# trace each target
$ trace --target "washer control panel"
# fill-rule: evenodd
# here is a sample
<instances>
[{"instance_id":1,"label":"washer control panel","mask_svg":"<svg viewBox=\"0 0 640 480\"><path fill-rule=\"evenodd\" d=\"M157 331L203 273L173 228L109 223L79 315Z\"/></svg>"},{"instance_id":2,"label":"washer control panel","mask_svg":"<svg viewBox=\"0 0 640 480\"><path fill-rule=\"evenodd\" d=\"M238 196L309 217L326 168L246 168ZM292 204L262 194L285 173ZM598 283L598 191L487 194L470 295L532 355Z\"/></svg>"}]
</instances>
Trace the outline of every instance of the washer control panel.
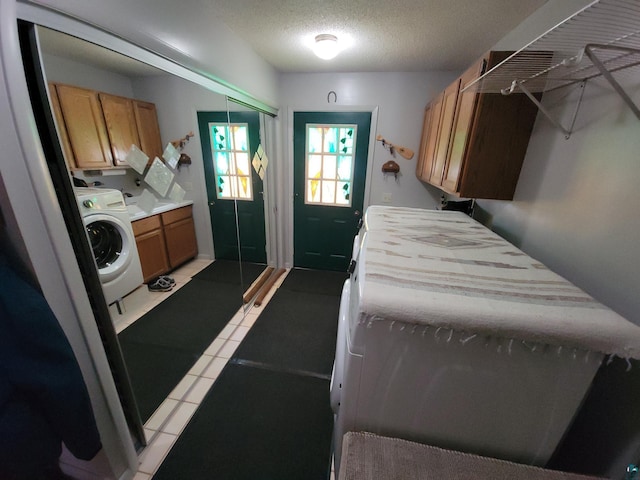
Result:
<instances>
[{"instance_id":1,"label":"washer control panel","mask_svg":"<svg viewBox=\"0 0 640 480\"><path fill-rule=\"evenodd\" d=\"M76 196L80 210L83 215L89 212L93 212L97 213L104 210L113 211L126 211L126 205L122 194L119 190L111 189L85 188L80 187L75 189Z\"/></svg>"}]
</instances>

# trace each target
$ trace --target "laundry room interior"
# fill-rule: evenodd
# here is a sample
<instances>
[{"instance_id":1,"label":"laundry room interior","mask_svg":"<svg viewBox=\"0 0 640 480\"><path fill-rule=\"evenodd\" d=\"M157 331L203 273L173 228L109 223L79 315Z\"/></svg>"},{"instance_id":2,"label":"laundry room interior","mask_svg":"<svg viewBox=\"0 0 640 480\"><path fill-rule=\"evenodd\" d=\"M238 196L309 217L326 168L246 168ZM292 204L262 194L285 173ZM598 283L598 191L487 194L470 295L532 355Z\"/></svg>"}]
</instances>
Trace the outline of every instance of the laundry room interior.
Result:
<instances>
[{"instance_id":1,"label":"laundry room interior","mask_svg":"<svg viewBox=\"0 0 640 480\"><path fill-rule=\"evenodd\" d=\"M360 52L354 38L332 61L315 58L308 44L329 38L315 26L307 42L271 58L267 47L294 31L270 32L263 26L242 24L240 11L228 4L210 20L193 1L185 11L167 1L160 8L117 1L119 15L96 3L70 5L61 0L3 0L0 39L1 107L8 121L1 140L13 162L3 162L0 183L4 243L42 293L64 331L85 380L103 447L95 458L83 460L65 445L59 463L64 473L78 479L261 478L361 479L358 468L393 468L395 459L410 451L428 463L431 447L529 467L605 478L639 478L640 444L637 404L640 399L640 300L635 291L640 270L638 214L640 87L640 9L629 0L531 0L518 12L499 0L505 24L464 39L465 46L403 64L403 49ZM392 29L378 18L372 23L385 35ZM384 452L378 459L368 456L376 444Z\"/></svg>"}]
</instances>

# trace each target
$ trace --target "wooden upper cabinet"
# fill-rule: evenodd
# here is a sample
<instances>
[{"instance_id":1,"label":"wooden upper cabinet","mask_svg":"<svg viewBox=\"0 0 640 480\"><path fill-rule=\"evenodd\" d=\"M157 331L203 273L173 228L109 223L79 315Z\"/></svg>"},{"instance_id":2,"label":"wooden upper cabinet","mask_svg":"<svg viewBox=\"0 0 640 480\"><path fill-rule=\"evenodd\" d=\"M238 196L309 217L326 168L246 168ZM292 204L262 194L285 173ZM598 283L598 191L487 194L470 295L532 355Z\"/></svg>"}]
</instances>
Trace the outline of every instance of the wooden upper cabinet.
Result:
<instances>
[{"instance_id":1,"label":"wooden upper cabinet","mask_svg":"<svg viewBox=\"0 0 640 480\"><path fill-rule=\"evenodd\" d=\"M65 160L69 168L74 169L76 166L74 155L68 136L67 131L58 96L55 84L49 82L48 86L49 94L51 101L51 107L53 112L56 125L56 128Z\"/></svg>"},{"instance_id":2,"label":"wooden upper cabinet","mask_svg":"<svg viewBox=\"0 0 640 480\"><path fill-rule=\"evenodd\" d=\"M441 185L445 168L451 135L452 128L455 116L456 105L459 89L460 80L458 80L445 89L442 99L442 110L440 123L438 131L433 168L431 173L430 182L435 185Z\"/></svg>"},{"instance_id":3,"label":"wooden upper cabinet","mask_svg":"<svg viewBox=\"0 0 640 480\"><path fill-rule=\"evenodd\" d=\"M102 169L112 166L112 155L101 106L97 92L79 87L57 84L56 89L58 96L59 104L71 149L73 153L73 163L76 168L89 169Z\"/></svg>"},{"instance_id":4,"label":"wooden upper cabinet","mask_svg":"<svg viewBox=\"0 0 640 480\"><path fill-rule=\"evenodd\" d=\"M506 96L496 93L477 93L472 87L464 91L474 80L509 56L513 52L489 52L446 89L432 104L436 104L442 96L442 109L435 151L431 152L427 146L433 141L430 137L421 153L426 157L420 160L424 166L433 161L432 173L429 178L418 175L421 180L437 186L444 191L460 197L511 200L514 194L517 182L537 113L537 108L524 94L516 93ZM428 126L431 138L434 130L433 113Z\"/></svg>"},{"instance_id":5,"label":"wooden upper cabinet","mask_svg":"<svg viewBox=\"0 0 640 480\"><path fill-rule=\"evenodd\" d=\"M458 186L465 152L467 151L469 133L472 127L478 96L472 91L463 91L467 86L484 73L487 61L483 58L477 62L462 75L459 86L460 93L458 95L456 107L456 113L451 135L450 149L448 153L448 159L446 163L441 184L446 190L454 192L458 191Z\"/></svg>"},{"instance_id":6,"label":"wooden upper cabinet","mask_svg":"<svg viewBox=\"0 0 640 480\"><path fill-rule=\"evenodd\" d=\"M416 164L416 176L421 179L430 178L431 162L427 165L427 159L426 152L429 142L429 131L433 118L433 107L430 103L425 109L423 123L422 133L418 158Z\"/></svg>"},{"instance_id":7,"label":"wooden upper cabinet","mask_svg":"<svg viewBox=\"0 0 640 480\"><path fill-rule=\"evenodd\" d=\"M134 100L133 105L136 124L140 141L140 147L143 152L149 156L149 162L152 162L155 157L162 158L163 149L162 144L157 116L156 106L152 103Z\"/></svg>"},{"instance_id":8,"label":"wooden upper cabinet","mask_svg":"<svg viewBox=\"0 0 640 480\"><path fill-rule=\"evenodd\" d=\"M99 94L105 120L112 152L113 156L113 164L116 166L127 166L126 157L132 145L140 146L140 141L137 129L132 99L103 93Z\"/></svg>"},{"instance_id":9,"label":"wooden upper cabinet","mask_svg":"<svg viewBox=\"0 0 640 480\"><path fill-rule=\"evenodd\" d=\"M418 164L421 168L416 173L420 179L426 182L430 182L433 169L434 160L442 111L444 93L442 93L426 108L425 113L422 136L420 153L418 159Z\"/></svg>"},{"instance_id":10,"label":"wooden upper cabinet","mask_svg":"<svg viewBox=\"0 0 640 480\"><path fill-rule=\"evenodd\" d=\"M49 87L51 102L60 141L69 169L91 170L127 167L126 157L132 145L136 145L153 160L156 156L162 158L162 147L155 104L74 86L50 82Z\"/></svg>"}]
</instances>

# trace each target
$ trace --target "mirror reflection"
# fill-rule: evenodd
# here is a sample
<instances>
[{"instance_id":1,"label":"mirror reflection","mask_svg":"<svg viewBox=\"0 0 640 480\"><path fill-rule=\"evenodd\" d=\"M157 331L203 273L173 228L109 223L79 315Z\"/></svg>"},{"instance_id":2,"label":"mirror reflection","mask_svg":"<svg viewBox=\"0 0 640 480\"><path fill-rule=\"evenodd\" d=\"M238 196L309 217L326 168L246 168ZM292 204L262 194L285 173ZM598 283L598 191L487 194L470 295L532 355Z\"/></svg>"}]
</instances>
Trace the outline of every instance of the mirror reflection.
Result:
<instances>
[{"instance_id":1,"label":"mirror reflection","mask_svg":"<svg viewBox=\"0 0 640 480\"><path fill-rule=\"evenodd\" d=\"M268 150L266 143L267 132L263 114L228 102L226 111L198 111L198 125L201 143L214 246L217 259L240 261L244 304L249 305L273 269L266 268L275 263L273 258L269 259L267 253L266 187L268 170L270 172ZM237 230L237 236L230 235L235 226Z\"/></svg>"},{"instance_id":2,"label":"mirror reflection","mask_svg":"<svg viewBox=\"0 0 640 480\"><path fill-rule=\"evenodd\" d=\"M265 201L269 163L264 115L228 102L227 98L190 82L118 54L55 31L39 28L42 62L59 137L102 286L132 386L140 419L149 426L154 414L167 398L179 399L191 393L206 376L226 340L229 322L241 323L244 305L250 305L259 282L269 277L265 267L275 264L275 257L268 252L268 228Z\"/></svg>"}]
</instances>

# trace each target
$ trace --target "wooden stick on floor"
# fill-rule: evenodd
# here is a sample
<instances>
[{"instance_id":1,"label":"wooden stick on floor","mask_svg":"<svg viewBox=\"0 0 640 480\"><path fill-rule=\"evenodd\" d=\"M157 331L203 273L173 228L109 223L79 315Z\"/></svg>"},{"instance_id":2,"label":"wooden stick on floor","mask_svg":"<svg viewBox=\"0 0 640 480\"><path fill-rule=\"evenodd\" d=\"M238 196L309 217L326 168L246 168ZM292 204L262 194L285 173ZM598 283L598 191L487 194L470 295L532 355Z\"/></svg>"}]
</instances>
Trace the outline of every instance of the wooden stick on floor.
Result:
<instances>
[{"instance_id":1,"label":"wooden stick on floor","mask_svg":"<svg viewBox=\"0 0 640 480\"><path fill-rule=\"evenodd\" d=\"M282 274L286 272L286 269L281 268L276 271L276 273L271 276L268 281L263 287L258 294L255 301L253 305L260 306L264 300L264 299L269 292L271 290L275 283Z\"/></svg>"},{"instance_id":2,"label":"wooden stick on floor","mask_svg":"<svg viewBox=\"0 0 640 480\"><path fill-rule=\"evenodd\" d=\"M243 303L249 303L250 301L256 294L269 278L272 273L276 268L269 266L262 272L258 278L243 295Z\"/></svg>"}]
</instances>

